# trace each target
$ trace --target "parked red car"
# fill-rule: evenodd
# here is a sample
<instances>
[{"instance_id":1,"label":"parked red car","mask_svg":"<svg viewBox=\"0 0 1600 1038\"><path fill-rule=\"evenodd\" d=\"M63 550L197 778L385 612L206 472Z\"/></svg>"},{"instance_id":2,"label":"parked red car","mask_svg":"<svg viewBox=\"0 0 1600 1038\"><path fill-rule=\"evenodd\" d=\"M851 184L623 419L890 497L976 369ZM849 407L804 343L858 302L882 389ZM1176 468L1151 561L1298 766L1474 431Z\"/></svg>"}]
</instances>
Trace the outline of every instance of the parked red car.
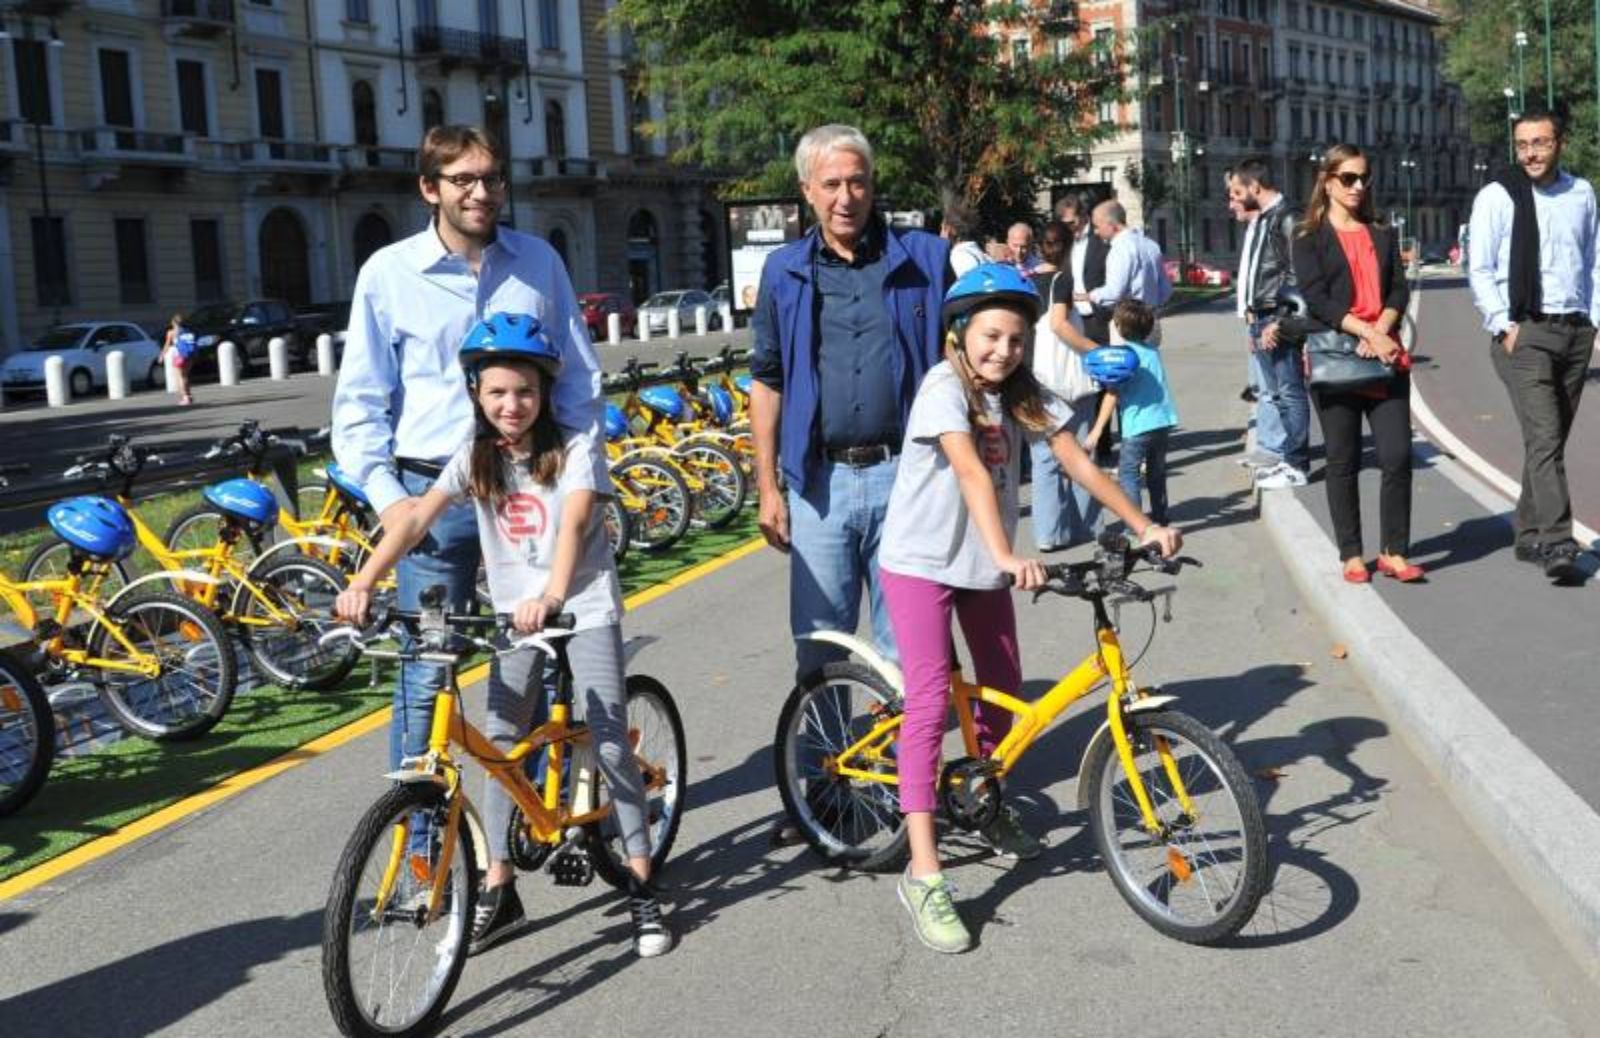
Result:
<instances>
[{"instance_id":1,"label":"parked red car","mask_svg":"<svg viewBox=\"0 0 1600 1038\"><path fill-rule=\"evenodd\" d=\"M1196 261L1190 266L1186 283L1193 286L1206 286L1227 287L1232 284L1233 273L1227 269L1202 261ZM1166 274L1173 284L1185 283L1180 281L1180 265L1177 259L1166 259L1165 264Z\"/></svg>"},{"instance_id":2,"label":"parked red car","mask_svg":"<svg viewBox=\"0 0 1600 1038\"><path fill-rule=\"evenodd\" d=\"M578 298L591 339L595 341L605 341L608 336L608 319L611 312L620 314L621 334L625 337L633 337L636 333L637 314L635 306L626 297L616 293L593 292L580 294Z\"/></svg>"}]
</instances>

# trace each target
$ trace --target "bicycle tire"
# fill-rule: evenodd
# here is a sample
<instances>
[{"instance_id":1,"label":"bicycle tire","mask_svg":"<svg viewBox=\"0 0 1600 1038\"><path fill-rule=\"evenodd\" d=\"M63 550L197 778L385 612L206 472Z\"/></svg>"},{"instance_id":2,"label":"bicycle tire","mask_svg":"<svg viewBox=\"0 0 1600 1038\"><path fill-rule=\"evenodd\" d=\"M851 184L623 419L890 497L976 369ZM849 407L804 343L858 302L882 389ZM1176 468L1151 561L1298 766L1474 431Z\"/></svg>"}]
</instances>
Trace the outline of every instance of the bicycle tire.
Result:
<instances>
[{"instance_id":1,"label":"bicycle tire","mask_svg":"<svg viewBox=\"0 0 1600 1038\"><path fill-rule=\"evenodd\" d=\"M814 852L831 864L866 871L898 871L909 858L908 833L899 808L898 785L826 776L820 764L821 755L835 755L865 735L878 722L881 711L898 707L898 696L875 670L853 661L835 661L808 675L792 690L780 712L774 746L777 785L786 813ZM864 710L856 714L856 691Z\"/></svg>"},{"instance_id":2,"label":"bicycle tire","mask_svg":"<svg viewBox=\"0 0 1600 1038\"><path fill-rule=\"evenodd\" d=\"M163 543L172 552L209 548L220 540L225 515L219 510L203 500L181 512L172 520L163 536ZM274 541L275 527L255 532L248 532L233 545L233 559L247 568Z\"/></svg>"},{"instance_id":3,"label":"bicycle tire","mask_svg":"<svg viewBox=\"0 0 1600 1038\"><path fill-rule=\"evenodd\" d=\"M623 460L611 469L611 478L622 484L635 496L644 501L644 507L631 514L633 545L647 552L662 552L674 546L687 532L693 518L694 498L682 473L670 462L657 458L640 456Z\"/></svg>"},{"instance_id":4,"label":"bicycle tire","mask_svg":"<svg viewBox=\"0 0 1600 1038\"><path fill-rule=\"evenodd\" d=\"M160 741L190 740L207 733L225 715L236 690L237 664L224 627L213 613L191 599L168 592L140 591L120 601L108 616L140 652L156 654L163 662L161 674L154 679L99 669L93 673L101 700L118 723L132 734ZM128 653L103 624L95 622L85 642L90 656L113 660Z\"/></svg>"},{"instance_id":5,"label":"bicycle tire","mask_svg":"<svg viewBox=\"0 0 1600 1038\"><path fill-rule=\"evenodd\" d=\"M52 539L39 545L28 557L23 566L21 579L25 582L59 578L66 575L73 548L64 541ZM109 563L108 570L97 596L101 602L109 601L132 581L125 560L114 560ZM55 604L52 596L32 591L25 596L40 616L54 616Z\"/></svg>"},{"instance_id":6,"label":"bicycle tire","mask_svg":"<svg viewBox=\"0 0 1600 1038\"><path fill-rule=\"evenodd\" d=\"M396 840L422 826L427 833L443 832L449 802L442 786L430 781L398 783L375 802L362 817L341 854L324 913L322 943L322 973L325 996L339 1032L353 1038L407 1038L432 1033L457 984L466 960L479 879L476 849L465 815L457 830L449 883L438 916L418 926L424 907L415 903L418 876L431 876L444 844L430 835L421 853L406 854L399 888L394 891L380 918L371 913ZM420 997L398 1008L380 1000L395 993L416 965L416 980L426 985ZM370 964L359 961L369 938L377 947ZM383 1014L399 1008L393 1021Z\"/></svg>"},{"instance_id":7,"label":"bicycle tire","mask_svg":"<svg viewBox=\"0 0 1600 1038\"><path fill-rule=\"evenodd\" d=\"M749 485L739 461L733 452L719 444L706 440L688 440L675 445L671 452L691 471L702 485L695 495L695 517L709 529L722 529L737 519L747 501Z\"/></svg>"},{"instance_id":8,"label":"bicycle tire","mask_svg":"<svg viewBox=\"0 0 1600 1038\"><path fill-rule=\"evenodd\" d=\"M681 717L672 696L661 682L647 675L627 675L625 688L629 735L631 740L637 732L635 755L642 759L642 768L659 769L665 780L654 790L645 788L645 809L651 845L651 877L659 876L668 858L682 819L687 782L686 742ZM613 816L585 827L586 849L597 874L614 888L625 889L631 872ZM602 781L597 767L595 778L601 801L609 797L609 787Z\"/></svg>"},{"instance_id":9,"label":"bicycle tire","mask_svg":"<svg viewBox=\"0 0 1600 1038\"><path fill-rule=\"evenodd\" d=\"M628 551L632 537L632 522L628 512L616 497L607 497L602 500L602 526L611 549L613 563L621 563Z\"/></svg>"},{"instance_id":10,"label":"bicycle tire","mask_svg":"<svg viewBox=\"0 0 1600 1038\"><path fill-rule=\"evenodd\" d=\"M1247 773L1227 745L1200 721L1174 710L1129 714L1125 721L1137 768L1154 807L1168 834L1156 840L1145 830L1112 738L1099 738L1084 765L1091 825L1111 882L1136 914L1164 935L1191 944L1211 944L1236 934L1251 918L1267 885L1266 838L1260 807ZM1167 741L1195 812L1193 819L1181 810L1154 742L1159 736ZM1232 809L1215 831L1201 831L1211 818Z\"/></svg>"},{"instance_id":11,"label":"bicycle tire","mask_svg":"<svg viewBox=\"0 0 1600 1038\"><path fill-rule=\"evenodd\" d=\"M297 513L296 518L301 522L307 522L321 515L330 489L328 483L318 480L298 482L295 499Z\"/></svg>"},{"instance_id":12,"label":"bicycle tire","mask_svg":"<svg viewBox=\"0 0 1600 1038\"><path fill-rule=\"evenodd\" d=\"M252 621L264 615L263 603L244 584L236 587L230 613L238 621L238 630L256 668L274 682L284 687L322 691L334 688L344 681L360 660L361 648L347 641L330 647L320 644L320 637L337 625L333 615L334 598L348 585L344 574L330 563L308 555L283 552L248 572L248 581L271 600L274 606L293 615L292 626L262 626Z\"/></svg>"},{"instance_id":13,"label":"bicycle tire","mask_svg":"<svg viewBox=\"0 0 1600 1038\"><path fill-rule=\"evenodd\" d=\"M40 684L18 658L0 649L0 818L14 813L31 800L49 773L56 751L56 728L52 709Z\"/></svg>"}]
</instances>

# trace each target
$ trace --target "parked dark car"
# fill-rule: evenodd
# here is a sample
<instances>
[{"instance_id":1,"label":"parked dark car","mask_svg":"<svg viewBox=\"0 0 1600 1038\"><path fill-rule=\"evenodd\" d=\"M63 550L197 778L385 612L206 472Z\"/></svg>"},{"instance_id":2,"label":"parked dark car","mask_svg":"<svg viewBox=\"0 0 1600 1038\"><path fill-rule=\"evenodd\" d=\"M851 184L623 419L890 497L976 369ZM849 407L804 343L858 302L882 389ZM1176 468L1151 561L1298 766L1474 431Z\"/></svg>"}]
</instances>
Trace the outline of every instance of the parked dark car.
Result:
<instances>
[{"instance_id":1,"label":"parked dark car","mask_svg":"<svg viewBox=\"0 0 1600 1038\"><path fill-rule=\"evenodd\" d=\"M196 335L195 366L201 372L216 370L216 350L223 341L233 341L238 348L241 376L265 370L269 362L269 342L276 337L284 337L292 366L306 367L315 362L314 347L315 335L304 335L300 322L286 302L268 299L210 304L197 308L186 316L185 326Z\"/></svg>"},{"instance_id":2,"label":"parked dark car","mask_svg":"<svg viewBox=\"0 0 1600 1038\"><path fill-rule=\"evenodd\" d=\"M608 318L612 312L620 315L621 335L632 338L636 333L637 312L631 301L618 293L592 292L582 294L578 297L591 340L604 342L608 336Z\"/></svg>"},{"instance_id":3,"label":"parked dark car","mask_svg":"<svg viewBox=\"0 0 1600 1038\"><path fill-rule=\"evenodd\" d=\"M321 334L331 335L334 348L335 367L341 360L345 337L349 324L351 305L350 299L309 304L298 309L296 314L306 346L307 366L313 368L316 364L315 342Z\"/></svg>"}]
</instances>

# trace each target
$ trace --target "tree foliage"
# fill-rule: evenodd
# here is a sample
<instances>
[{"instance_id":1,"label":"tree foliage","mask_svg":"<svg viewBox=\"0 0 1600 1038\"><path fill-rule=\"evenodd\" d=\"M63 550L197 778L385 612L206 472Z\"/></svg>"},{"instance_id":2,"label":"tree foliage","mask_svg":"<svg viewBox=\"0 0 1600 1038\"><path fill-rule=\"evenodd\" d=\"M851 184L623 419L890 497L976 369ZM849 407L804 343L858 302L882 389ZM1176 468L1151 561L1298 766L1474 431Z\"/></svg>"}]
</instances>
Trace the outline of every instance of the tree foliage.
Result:
<instances>
[{"instance_id":1,"label":"tree foliage","mask_svg":"<svg viewBox=\"0 0 1600 1038\"><path fill-rule=\"evenodd\" d=\"M730 197L794 192L793 147L806 130L832 121L857 125L874 144L879 193L901 207L945 207L958 198L974 205L994 198L1028 200L1040 183L1069 175L1092 141L1106 132L1093 117L1100 100L1121 97L1122 45L1081 44L1058 59L1052 50L1018 62L1001 59L989 27L1003 23L1005 41L1041 26L1050 10L1073 6L1041 2L988 4L969 0L621 0L610 17L635 39L640 88L665 100L666 118L645 128L671 142L673 159L727 172Z\"/></svg>"}]
</instances>

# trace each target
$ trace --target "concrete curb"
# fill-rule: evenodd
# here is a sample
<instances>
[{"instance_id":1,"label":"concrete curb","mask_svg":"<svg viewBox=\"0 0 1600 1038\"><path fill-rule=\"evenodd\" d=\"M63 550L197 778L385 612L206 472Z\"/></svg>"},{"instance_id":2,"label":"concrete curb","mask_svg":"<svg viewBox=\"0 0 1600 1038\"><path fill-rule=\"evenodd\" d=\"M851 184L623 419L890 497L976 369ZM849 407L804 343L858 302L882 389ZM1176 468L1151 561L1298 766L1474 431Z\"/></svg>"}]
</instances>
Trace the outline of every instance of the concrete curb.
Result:
<instances>
[{"instance_id":1,"label":"concrete curb","mask_svg":"<svg viewBox=\"0 0 1600 1038\"><path fill-rule=\"evenodd\" d=\"M1348 646L1349 658L1410 746L1442 782L1446 793L1593 979L1600 978L1600 816L1497 718L1454 673L1417 638L1372 588L1345 584L1336 563L1338 549L1292 492L1264 494L1260 512L1298 588L1338 639Z\"/></svg>"}]
</instances>

